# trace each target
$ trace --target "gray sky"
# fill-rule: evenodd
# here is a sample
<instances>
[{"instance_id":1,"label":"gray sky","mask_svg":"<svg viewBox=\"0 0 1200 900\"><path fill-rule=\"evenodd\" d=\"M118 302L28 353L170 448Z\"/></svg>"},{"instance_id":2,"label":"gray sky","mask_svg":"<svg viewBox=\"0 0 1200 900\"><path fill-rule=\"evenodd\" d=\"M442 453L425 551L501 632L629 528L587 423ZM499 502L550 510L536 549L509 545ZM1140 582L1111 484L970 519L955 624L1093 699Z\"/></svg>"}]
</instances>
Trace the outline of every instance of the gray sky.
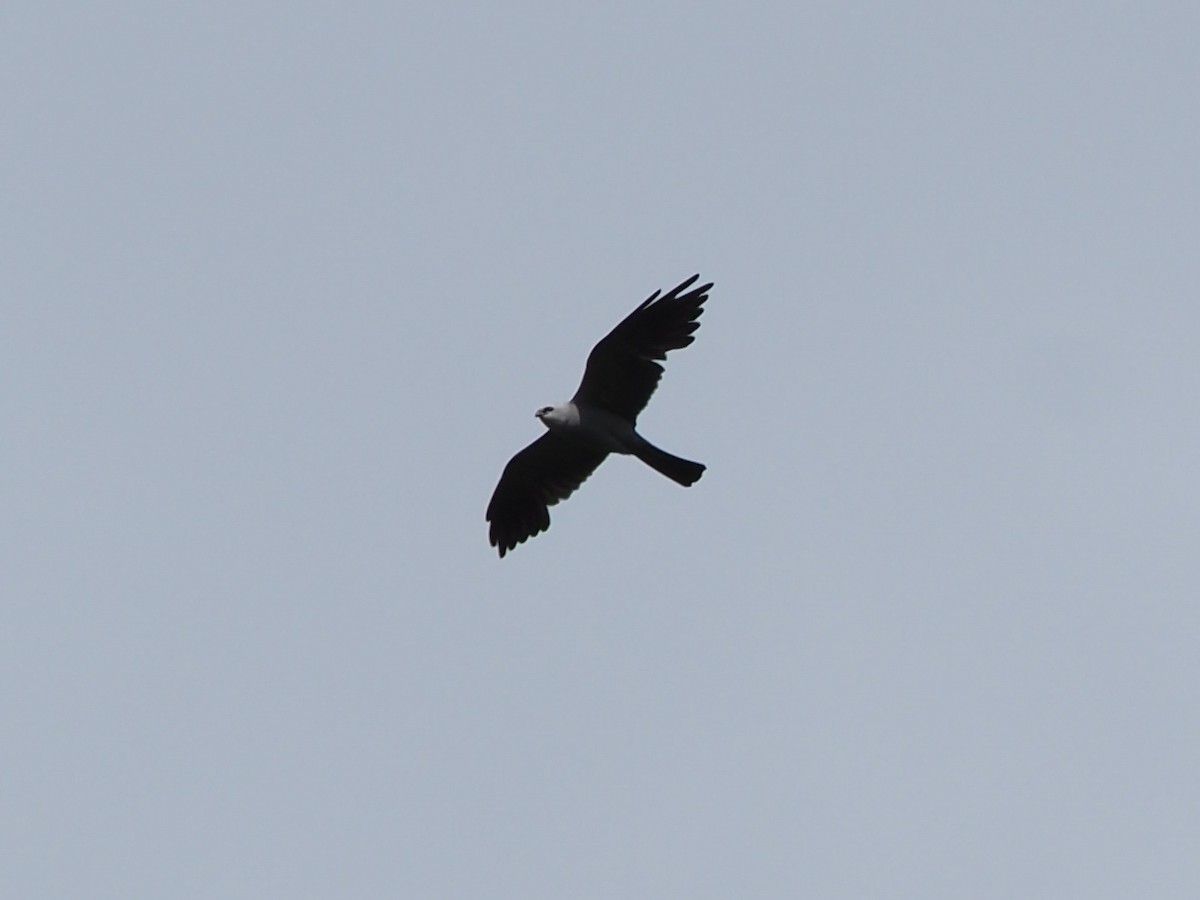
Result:
<instances>
[{"instance_id":1,"label":"gray sky","mask_svg":"<svg viewBox=\"0 0 1200 900\"><path fill-rule=\"evenodd\" d=\"M4 537L0 550L0 896L27 898L1197 897L1200 893L1200 576L1197 480L1200 305L1196 7L1182 3L552 4L6 4L0 34L4 111L0 360ZM647 295L697 271L717 283L695 345L676 355L640 426L649 439L710 469L686 491L629 458L609 461L553 517L553 528L500 562L487 544L484 508L505 461L540 432L533 410L572 395L590 346Z\"/></svg>"}]
</instances>

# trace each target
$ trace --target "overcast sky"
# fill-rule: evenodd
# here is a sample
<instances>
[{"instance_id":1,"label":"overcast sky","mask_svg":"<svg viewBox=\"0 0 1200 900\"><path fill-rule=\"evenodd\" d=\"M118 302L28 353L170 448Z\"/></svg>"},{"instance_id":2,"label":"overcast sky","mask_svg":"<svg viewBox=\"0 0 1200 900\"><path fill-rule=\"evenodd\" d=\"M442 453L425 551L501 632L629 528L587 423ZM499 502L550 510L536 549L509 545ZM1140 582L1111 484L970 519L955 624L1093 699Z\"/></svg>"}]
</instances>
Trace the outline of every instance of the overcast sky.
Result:
<instances>
[{"instance_id":1,"label":"overcast sky","mask_svg":"<svg viewBox=\"0 0 1200 900\"><path fill-rule=\"evenodd\" d=\"M11 3L0 13L2 87L0 555L0 895L15 898L1019 898L1200 897L1200 424L1199 12L1192 3L429 3ZM652 442L710 467L687 491L631 459L611 459L553 516L553 528L500 561L487 543L484 509L505 461L542 431L532 412L573 394L590 346L646 296L695 272L716 283L694 346L674 355L639 428Z\"/></svg>"}]
</instances>

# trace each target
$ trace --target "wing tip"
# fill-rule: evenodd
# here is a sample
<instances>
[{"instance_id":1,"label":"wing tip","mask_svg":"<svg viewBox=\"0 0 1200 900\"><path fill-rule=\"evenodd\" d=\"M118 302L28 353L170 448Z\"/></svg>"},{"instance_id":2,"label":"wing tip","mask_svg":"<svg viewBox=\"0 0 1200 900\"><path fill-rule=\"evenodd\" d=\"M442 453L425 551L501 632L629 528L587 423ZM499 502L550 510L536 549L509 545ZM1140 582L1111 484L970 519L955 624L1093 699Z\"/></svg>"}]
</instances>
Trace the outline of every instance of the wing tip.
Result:
<instances>
[{"instance_id":1,"label":"wing tip","mask_svg":"<svg viewBox=\"0 0 1200 900\"><path fill-rule=\"evenodd\" d=\"M661 298L662 300L691 301L699 307L708 299L708 292L714 287L714 282L707 282L696 287L691 287L700 279L700 273L695 273L683 281Z\"/></svg>"}]
</instances>

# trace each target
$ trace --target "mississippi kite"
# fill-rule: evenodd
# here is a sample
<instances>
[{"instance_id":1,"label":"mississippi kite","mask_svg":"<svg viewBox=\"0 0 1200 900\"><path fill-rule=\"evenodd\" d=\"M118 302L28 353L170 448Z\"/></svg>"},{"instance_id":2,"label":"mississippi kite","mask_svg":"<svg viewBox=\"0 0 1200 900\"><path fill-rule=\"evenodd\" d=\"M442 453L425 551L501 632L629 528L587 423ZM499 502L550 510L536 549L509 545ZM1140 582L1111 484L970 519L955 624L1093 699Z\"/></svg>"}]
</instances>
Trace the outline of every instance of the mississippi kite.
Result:
<instances>
[{"instance_id":1,"label":"mississippi kite","mask_svg":"<svg viewBox=\"0 0 1200 900\"><path fill-rule=\"evenodd\" d=\"M649 443L635 431L637 417L652 396L664 370L656 360L665 360L667 352L691 345L711 282L687 291L700 277L695 274L664 295L656 291L592 348L579 389L569 402L540 408L535 415L549 431L514 456L504 470L486 511L491 545L498 548L500 558L526 540L548 529L550 522L548 507L570 496L610 453L630 454L681 485L690 486L700 478L706 466L671 455Z\"/></svg>"}]
</instances>

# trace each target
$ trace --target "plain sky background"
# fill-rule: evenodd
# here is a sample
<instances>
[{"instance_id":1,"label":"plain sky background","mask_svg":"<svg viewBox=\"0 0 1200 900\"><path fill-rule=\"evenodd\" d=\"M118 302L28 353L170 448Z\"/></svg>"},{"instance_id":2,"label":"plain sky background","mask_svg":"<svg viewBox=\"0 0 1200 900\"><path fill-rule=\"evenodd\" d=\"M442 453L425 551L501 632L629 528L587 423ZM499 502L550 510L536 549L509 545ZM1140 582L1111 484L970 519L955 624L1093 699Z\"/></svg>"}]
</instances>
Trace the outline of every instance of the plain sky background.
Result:
<instances>
[{"instance_id":1,"label":"plain sky background","mask_svg":"<svg viewBox=\"0 0 1200 900\"><path fill-rule=\"evenodd\" d=\"M1200 13L1194 3L305 3L117 3L6 3L0 15L3 540L0 544L0 895L10 898L1192 898L1200 896L1200 425L1200 125ZM541 432L533 410L571 396L591 345L648 294L696 272L716 283L695 345L675 355L640 425L656 444L710 466L702 482L685 491L630 459L612 459L554 516L552 529L498 561L482 513L505 461Z\"/></svg>"}]
</instances>

